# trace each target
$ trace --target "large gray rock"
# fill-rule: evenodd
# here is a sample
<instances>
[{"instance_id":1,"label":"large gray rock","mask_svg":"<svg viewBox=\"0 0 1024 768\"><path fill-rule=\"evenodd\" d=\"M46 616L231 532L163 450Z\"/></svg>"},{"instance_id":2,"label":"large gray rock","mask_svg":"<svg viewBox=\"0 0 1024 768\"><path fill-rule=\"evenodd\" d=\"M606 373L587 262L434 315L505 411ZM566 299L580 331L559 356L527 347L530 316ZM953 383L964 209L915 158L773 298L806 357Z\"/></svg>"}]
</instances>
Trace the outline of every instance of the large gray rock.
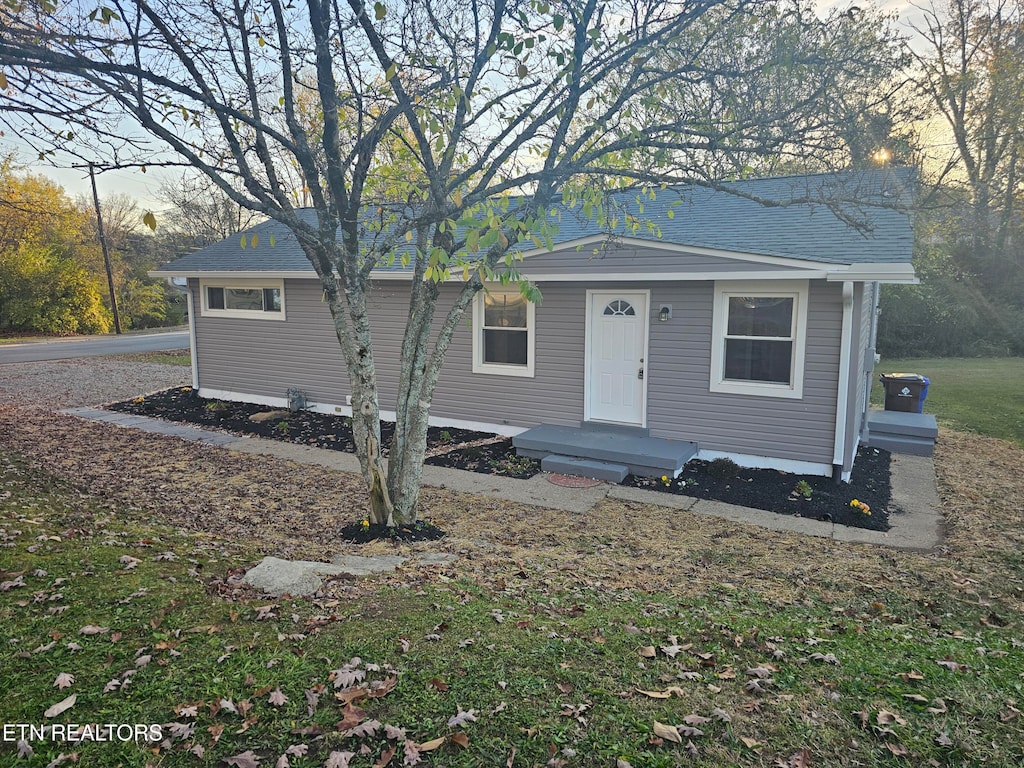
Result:
<instances>
[{"instance_id":1,"label":"large gray rock","mask_svg":"<svg viewBox=\"0 0 1024 768\"><path fill-rule=\"evenodd\" d=\"M394 571L406 558L389 555L371 557L351 556L337 556L331 564L313 561L293 561L267 556L256 566L248 571L243 578L244 582L275 596L286 594L297 595L311 595L323 586L323 577L342 575L363 576L375 573Z\"/></svg>"}]
</instances>

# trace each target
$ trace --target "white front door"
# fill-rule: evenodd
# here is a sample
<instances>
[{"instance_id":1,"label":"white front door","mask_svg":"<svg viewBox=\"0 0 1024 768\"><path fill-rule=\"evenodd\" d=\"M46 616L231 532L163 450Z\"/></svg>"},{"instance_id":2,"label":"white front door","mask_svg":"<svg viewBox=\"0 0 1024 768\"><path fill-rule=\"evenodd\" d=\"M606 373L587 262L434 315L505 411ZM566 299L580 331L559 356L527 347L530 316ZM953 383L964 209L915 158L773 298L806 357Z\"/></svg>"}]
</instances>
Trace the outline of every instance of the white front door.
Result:
<instances>
[{"instance_id":1,"label":"white front door","mask_svg":"<svg viewBox=\"0 0 1024 768\"><path fill-rule=\"evenodd\" d=\"M647 342L648 308L648 291L590 291L588 295L587 340L587 405L585 419L643 426L645 421L645 362Z\"/></svg>"}]
</instances>

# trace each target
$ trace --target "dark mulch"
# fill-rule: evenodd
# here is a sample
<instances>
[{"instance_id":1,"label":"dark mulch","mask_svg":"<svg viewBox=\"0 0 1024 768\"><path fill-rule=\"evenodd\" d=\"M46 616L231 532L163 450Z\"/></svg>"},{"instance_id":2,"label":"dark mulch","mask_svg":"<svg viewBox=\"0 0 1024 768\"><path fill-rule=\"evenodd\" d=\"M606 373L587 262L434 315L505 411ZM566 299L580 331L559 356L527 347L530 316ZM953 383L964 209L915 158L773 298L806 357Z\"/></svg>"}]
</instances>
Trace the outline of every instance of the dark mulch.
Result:
<instances>
[{"instance_id":1,"label":"dark mulch","mask_svg":"<svg viewBox=\"0 0 1024 768\"><path fill-rule=\"evenodd\" d=\"M350 418L303 410L292 412L256 404L201 398L189 386L166 390L142 397L105 406L111 410L210 427L237 434L272 439L345 452L354 452L354 441ZM463 429L429 427L427 441L428 450L461 445L465 443L493 438L493 434ZM480 446L479 454L485 464L492 460L497 464L509 460L511 441L495 445ZM457 450L450 461L445 461L446 454L436 457L428 463L461 468L466 461ZM382 421L381 429L384 456L394 434L394 423ZM252 416L279 410L283 412L266 421L253 421Z\"/></svg>"},{"instance_id":2,"label":"dark mulch","mask_svg":"<svg viewBox=\"0 0 1024 768\"><path fill-rule=\"evenodd\" d=\"M528 479L540 471L540 462L535 459L517 456L512 444L512 439L508 438L497 442L463 447L438 455L427 458L425 464L447 467L488 474L495 474L518 479Z\"/></svg>"},{"instance_id":3,"label":"dark mulch","mask_svg":"<svg viewBox=\"0 0 1024 768\"><path fill-rule=\"evenodd\" d=\"M836 483L825 477L796 475L772 470L737 468L731 473L723 463L696 461L688 463L678 478L666 480L628 475L623 485L718 501L785 514L833 522L848 526L884 531L889 529L888 511L891 501L891 455L887 451L869 448L860 448L850 483ZM850 505L854 499L870 506L870 514L864 514Z\"/></svg>"},{"instance_id":4,"label":"dark mulch","mask_svg":"<svg viewBox=\"0 0 1024 768\"><path fill-rule=\"evenodd\" d=\"M361 544L379 540L389 540L395 542L417 542L438 540L447 535L445 531L425 520L420 520L410 526L398 526L393 528L383 525L356 523L341 528L340 533L342 540L346 542Z\"/></svg>"},{"instance_id":5,"label":"dark mulch","mask_svg":"<svg viewBox=\"0 0 1024 768\"><path fill-rule=\"evenodd\" d=\"M678 478L666 480L629 475L622 484L632 486L833 522L844 525L882 531L889 530L888 511L890 504L890 453L863 447L858 455L851 483L837 484L825 477L803 476L771 470L733 468L723 473L721 462L690 461ZM239 434L269 438L340 451L354 452L350 418L303 411L282 413L267 421L255 422L249 417L275 409L260 405L212 400L198 397L191 388L185 386L106 406L112 410L212 427ZM539 461L516 456L510 439L496 439L493 434L461 429L432 427L428 431L428 451L442 451L426 459L427 464L524 479L540 471ZM357 523L347 528L355 541L382 538ZM394 423L382 422L382 441L387 447L394 433ZM849 505L854 498L869 505L872 514L866 515Z\"/></svg>"}]
</instances>

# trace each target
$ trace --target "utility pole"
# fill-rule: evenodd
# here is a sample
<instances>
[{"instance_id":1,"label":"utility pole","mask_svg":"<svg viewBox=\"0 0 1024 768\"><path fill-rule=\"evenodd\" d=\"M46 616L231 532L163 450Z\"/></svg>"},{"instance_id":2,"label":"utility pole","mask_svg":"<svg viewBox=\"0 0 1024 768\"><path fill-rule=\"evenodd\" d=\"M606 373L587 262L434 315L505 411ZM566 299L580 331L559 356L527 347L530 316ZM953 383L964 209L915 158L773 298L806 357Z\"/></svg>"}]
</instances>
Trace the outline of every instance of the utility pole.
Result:
<instances>
[{"instance_id":1,"label":"utility pole","mask_svg":"<svg viewBox=\"0 0 1024 768\"><path fill-rule=\"evenodd\" d=\"M109 253L105 236L97 188L93 163L89 163L89 172L97 221L98 233L102 251L106 273L113 317L114 321L115 333L119 335L122 331L117 303Z\"/></svg>"}]
</instances>

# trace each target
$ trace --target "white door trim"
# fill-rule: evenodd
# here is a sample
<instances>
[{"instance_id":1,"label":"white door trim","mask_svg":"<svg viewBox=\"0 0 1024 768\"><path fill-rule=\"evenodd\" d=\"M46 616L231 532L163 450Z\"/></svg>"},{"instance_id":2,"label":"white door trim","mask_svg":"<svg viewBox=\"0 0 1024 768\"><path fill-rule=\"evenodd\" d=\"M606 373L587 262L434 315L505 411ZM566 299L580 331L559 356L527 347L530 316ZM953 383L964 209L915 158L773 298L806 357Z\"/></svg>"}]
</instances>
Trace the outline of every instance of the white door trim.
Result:
<instances>
[{"instance_id":1,"label":"white door trim","mask_svg":"<svg viewBox=\"0 0 1024 768\"><path fill-rule=\"evenodd\" d=\"M640 386L641 408L641 422L608 422L643 427L647 427L647 384L649 379L650 289L626 289L622 290L588 289L586 293L585 316L585 344L584 351L585 359L584 382L584 421L591 421L592 367L593 334L592 319L595 303L621 297L625 298L642 296L644 305L642 329L643 335L643 356L644 376Z\"/></svg>"}]
</instances>

